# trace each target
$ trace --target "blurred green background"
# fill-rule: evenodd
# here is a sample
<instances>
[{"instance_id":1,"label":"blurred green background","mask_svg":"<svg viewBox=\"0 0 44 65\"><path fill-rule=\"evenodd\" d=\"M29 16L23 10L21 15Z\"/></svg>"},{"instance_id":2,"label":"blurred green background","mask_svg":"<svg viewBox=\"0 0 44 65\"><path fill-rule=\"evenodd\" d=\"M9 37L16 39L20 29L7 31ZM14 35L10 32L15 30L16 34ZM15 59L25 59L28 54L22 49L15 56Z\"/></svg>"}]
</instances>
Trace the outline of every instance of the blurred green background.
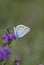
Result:
<instances>
[{"instance_id":1,"label":"blurred green background","mask_svg":"<svg viewBox=\"0 0 44 65\"><path fill-rule=\"evenodd\" d=\"M25 25L31 28L31 31L26 35L22 38L14 41L13 39L13 42L11 44L11 53L12 51L10 59L8 60L6 65L13 65L13 63L16 57L22 57L22 61L20 65L38 65L36 64L40 63L44 64L44 0L0 0L0 46L2 46L2 38L1 38L4 33L4 29L9 26L12 26L13 27L18 25L21 24Z\"/></svg>"}]
</instances>

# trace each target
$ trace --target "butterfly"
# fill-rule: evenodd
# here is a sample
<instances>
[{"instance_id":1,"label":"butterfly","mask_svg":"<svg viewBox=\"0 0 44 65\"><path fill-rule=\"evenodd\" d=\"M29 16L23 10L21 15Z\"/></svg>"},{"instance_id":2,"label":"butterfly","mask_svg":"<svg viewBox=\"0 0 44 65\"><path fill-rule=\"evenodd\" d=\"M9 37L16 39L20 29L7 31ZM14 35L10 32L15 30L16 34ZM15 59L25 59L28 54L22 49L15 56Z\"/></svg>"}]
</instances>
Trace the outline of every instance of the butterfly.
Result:
<instances>
[{"instance_id":1,"label":"butterfly","mask_svg":"<svg viewBox=\"0 0 44 65\"><path fill-rule=\"evenodd\" d=\"M30 28L24 25L19 25L15 27L14 28L14 33L18 39L19 38L20 38L27 34L30 30Z\"/></svg>"}]
</instances>

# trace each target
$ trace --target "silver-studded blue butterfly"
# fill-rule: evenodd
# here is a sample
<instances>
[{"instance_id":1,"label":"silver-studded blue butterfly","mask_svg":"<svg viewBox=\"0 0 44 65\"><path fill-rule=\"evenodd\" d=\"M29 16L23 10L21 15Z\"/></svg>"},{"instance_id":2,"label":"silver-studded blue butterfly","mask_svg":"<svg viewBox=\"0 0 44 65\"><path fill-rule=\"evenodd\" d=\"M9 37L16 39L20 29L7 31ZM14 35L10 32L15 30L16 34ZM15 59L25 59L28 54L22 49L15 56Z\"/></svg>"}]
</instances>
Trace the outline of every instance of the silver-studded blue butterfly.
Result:
<instances>
[{"instance_id":1,"label":"silver-studded blue butterfly","mask_svg":"<svg viewBox=\"0 0 44 65\"><path fill-rule=\"evenodd\" d=\"M20 38L27 34L30 30L30 28L24 25L19 25L15 27L14 28L14 32L17 38Z\"/></svg>"}]
</instances>

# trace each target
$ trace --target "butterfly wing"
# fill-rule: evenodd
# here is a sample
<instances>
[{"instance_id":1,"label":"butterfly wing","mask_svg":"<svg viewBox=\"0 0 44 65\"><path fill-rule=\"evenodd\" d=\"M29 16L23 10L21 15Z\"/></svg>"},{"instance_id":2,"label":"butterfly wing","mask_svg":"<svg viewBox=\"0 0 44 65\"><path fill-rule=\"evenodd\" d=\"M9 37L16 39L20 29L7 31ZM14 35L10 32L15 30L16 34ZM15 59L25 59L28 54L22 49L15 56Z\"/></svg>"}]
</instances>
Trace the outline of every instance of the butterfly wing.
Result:
<instances>
[{"instance_id":1,"label":"butterfly wing","mask_svg":"<svg viewBox=\"0 0 44 65\"><path fill-rule=\"evenodd\" d=\"M16 36L19 38L20 38L27 34L30 30L30 28L26 26L22 25L18 25L17 27L16 25L16 29L14 26L14 31Z\"/></svg>"}]
</instances>

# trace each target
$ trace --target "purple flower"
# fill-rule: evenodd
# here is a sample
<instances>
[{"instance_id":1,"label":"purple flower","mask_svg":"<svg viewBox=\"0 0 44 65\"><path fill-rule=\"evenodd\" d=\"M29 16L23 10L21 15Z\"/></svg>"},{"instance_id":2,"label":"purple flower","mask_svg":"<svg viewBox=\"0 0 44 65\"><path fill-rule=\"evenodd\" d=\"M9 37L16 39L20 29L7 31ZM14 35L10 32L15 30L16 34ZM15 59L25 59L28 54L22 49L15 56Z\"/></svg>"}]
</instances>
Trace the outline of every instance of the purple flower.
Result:
<instances>
[{"instance_id":1,"label":"purple flower","mask_svg":"<svg viewBox=\"0 0 44 65\"><path fill-rule=\"evenodd\" d=\"M0 60L2 60L3 56L3 48L0 48Z\"/></svg>"},{"instance_id":2,"label":"purple flower","mask_svg":"<svg viewBox=\"0 0 44 65\"><path fill-rule=\"evenodd\" d=\"M21 62L22 58L16 58L15 61L15 65L20 65L20 60Z\"/></svg>"},{"instance_id":3,"label":"purple flower","mask_svg":"<svg viewBox=\"0 0 44 65\"><path fill-rule=\"evenodd\" d=\"M20 63L18 62L16 63L14 64L16 65L20 65Z\"/></svg>"},{"instance_id":4,"label":"purple flower","mask_svg":"<svg viewBox=\"0 0 44 65\"><path fill-rule=\"evenodd\" d=\"M8 41L12 41L13 39L16 40L16 36L13 34L4 34L2 37L2 39L5 39L8 44Z\"/></svg>"},{"instance_id":5,"label":"purple flower","mask_svg":"<svg viewBox=\"0 0 44 65\"><path fill-rule=\"evenodd\" d=\"M8 47L4 47L3 49L1 46L0 51L0 60L4 59L8 59L10 56L11 51L10 50Z\"/></svg>"},{"instance_id":6,"label":"purple flower","mask_svg":"<svg viewBox=\"0 0 44 65\"><path fill-rule=\"evenodd\" d=\"M23 59L19 57L20 58L16 58L16 61L19 62Z\"/></svg>"},{"instance_id":7,"label":"purple flower","mask_svg":"<svg viewBox=\"0 0 44 65\"><path fill-rule=\"evenodd\" d=\"M10 49L11 48L5 47L3 49L4 53L3 51L3 56L6 60L7 59L9 58L11 53Z\"/></svg>"},{"instance_id":8,"label":"purple flower","mask_svg":"<svg viewBox=\"0 0 44 65\"><path fill-rule=\"evenodd\" d=\"M42 64L36 64L39 65L44 65Z\"/></svg>"}]
</instances>

